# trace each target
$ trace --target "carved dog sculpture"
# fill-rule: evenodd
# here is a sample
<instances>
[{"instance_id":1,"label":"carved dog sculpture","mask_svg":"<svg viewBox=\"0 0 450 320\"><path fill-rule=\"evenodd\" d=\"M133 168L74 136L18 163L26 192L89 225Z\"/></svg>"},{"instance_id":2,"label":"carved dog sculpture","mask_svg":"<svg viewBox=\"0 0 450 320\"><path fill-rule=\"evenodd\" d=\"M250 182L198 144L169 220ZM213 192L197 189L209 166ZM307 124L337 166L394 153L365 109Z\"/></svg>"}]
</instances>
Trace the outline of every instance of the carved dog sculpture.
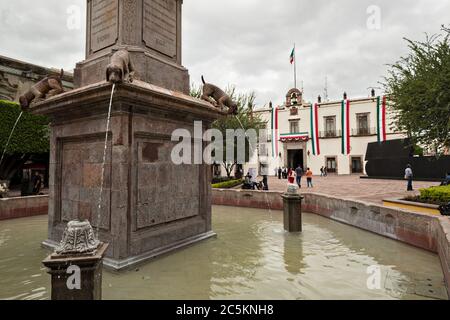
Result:
<instances>
[{"instance_id":1,"label":"carved dog sculpture","mask_svg":"<svg viewBox=\"0 0 450 320\"><path fill-rule=\"evenodd\" d=\"M114 83L129 82L133 82L133 78L135 71L134 67L131 61L129 53L126 49L121 49L114 53L108 66L106 72L106 78L108 82Z\"/></svg>"},{"instance_id":2,"label":"carved dog sculpture","mask_svg":"<svg viewBox=\"0 0 450 320\"><path fill-rule=\"evenodd\" d=\"M227 112L230 114L237 115L238 109L237 103L232 100L230 96L226 94L223 90L214 85L207 83L202 75L202 81L204 85L203 88L203 93L201 99L205 100L222 109L224 109L224 107L228 107L229 111Z\"/></svg>"},{"instance_id":3,"label":"carved dog sculpture","mask_svg":"<svg viewBox=\"0 0 450 320\"><path fill-rule=\"evenodd\" d=\"M62 78L64 74L64 70L62 68L60 75L50 75L40 81L34 85L26 92L21 96L20 96L19 100L22 110L25 111L29 109L30 105L33 101L38 102L51 97L55 96L64 92L62 82Z\"/></svg>"}]
</instances>

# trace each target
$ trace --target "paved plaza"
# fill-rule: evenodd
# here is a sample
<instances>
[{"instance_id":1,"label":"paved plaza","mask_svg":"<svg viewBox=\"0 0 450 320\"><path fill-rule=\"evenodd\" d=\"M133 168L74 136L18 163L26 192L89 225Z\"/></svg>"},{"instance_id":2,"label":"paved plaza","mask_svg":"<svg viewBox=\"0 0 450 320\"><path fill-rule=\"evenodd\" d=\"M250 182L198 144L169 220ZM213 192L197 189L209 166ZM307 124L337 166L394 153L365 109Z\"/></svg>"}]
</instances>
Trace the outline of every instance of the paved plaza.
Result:
<instances>
[{"instance_id":1,"label":"paved plaza","mask_svg":"<svg viewBox=\"0 0 450 320\"><path fill-rule=\"evenodd\" d=\"M343 176L331 175L327 177L314 177L313 182L315 188L306 189L306 178L302 178L302 193L310 192L319 193L327 195L365 201L377 204L382 204L382 199L393 198L399 198L411 195L415 195L419 194L418 189L439 185L439 182L414 182L415 192L406 192L407 185L406 181L396 180L361 179L359 175ZM280 180L274 177L270 177L269 182L270 191L286 191L287 180Z\"/></svg>"}]
</instances>

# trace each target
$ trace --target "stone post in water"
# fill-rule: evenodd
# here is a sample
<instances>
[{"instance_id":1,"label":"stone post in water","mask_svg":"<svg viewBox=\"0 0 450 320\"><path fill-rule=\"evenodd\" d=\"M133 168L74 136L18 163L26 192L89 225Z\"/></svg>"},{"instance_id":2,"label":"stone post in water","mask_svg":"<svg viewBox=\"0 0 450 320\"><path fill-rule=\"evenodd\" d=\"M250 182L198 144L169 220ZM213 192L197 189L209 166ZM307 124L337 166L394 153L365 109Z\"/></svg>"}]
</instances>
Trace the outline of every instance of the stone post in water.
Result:
<instances>
[{"instance_id":1,"label":"stone post in water","mask_svg":"<svg viewBox=\"0 0 450 320\"><path fill-rule=\"evenodd\" d=\"M92 228L89 222L72 221L68 223L60 245L53 254L46 258L43 263L49 270L48 272L51 276L51 296L52 300L102 300L102 277L103 259L107 249L108 245L100 242L96 239Z\"/></svg>"},{"instance_id":2,"label":"stone post in water","mask_svg":"<svg viewBox=\"0 0 450 320\"><path fill-rule=\"evenodd\" d=\"M295 232L302 232L302 209L301 205L302 203L303 197L298 194L298 187L295 185L289 185L288 190L285 194L282 195L283 200L284 204L284 227L285 231L294 233Z\"/></svg>"}]
</instances>

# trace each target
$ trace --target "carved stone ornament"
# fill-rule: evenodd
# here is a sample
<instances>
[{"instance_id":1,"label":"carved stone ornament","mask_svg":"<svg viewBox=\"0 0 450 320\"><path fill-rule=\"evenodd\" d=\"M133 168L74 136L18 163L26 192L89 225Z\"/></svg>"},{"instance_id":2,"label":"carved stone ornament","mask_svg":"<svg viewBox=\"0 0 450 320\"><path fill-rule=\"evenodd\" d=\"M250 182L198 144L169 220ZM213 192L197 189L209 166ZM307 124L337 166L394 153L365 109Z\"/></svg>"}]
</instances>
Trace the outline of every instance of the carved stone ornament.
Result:
<instances>
[{"instance_id":1,"label":"carved stone ornament","mask_svg":"<svg viewBox=\"0 0 450 320\"><path fill-rule=\"evenodd\" d=\"M298 193L299 187L295 184L289 184L287 190L287 194L292 195L297 195Z\"/></svg>"},{"instance_id":2,"label":"carved stone ornament","mask_svg":"<svg viewBox=\"0 0 450 320\"><path fill-rule=\"evenodd\" d=\"M61 240L60 246L56 249L56 253L64 255L69 254L87 254L92 253L99 247L100 243L95 237L93 229L88 220L82 222L80 221L73 221L69 222L64 232L62 242Z\"/></svg>"}]
</instances>

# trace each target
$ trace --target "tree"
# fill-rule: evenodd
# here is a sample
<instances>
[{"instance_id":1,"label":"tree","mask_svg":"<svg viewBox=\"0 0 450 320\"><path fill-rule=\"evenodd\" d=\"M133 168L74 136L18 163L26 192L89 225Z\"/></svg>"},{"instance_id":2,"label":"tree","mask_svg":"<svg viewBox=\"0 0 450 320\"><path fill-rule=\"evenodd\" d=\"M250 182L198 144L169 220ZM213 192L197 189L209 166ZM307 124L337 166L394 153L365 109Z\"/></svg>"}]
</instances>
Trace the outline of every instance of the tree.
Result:
<instances>
[{"instance_id":1,"label":"tree","mask_svg":"<svg viewBox=\"0 0 450 320\"><path fill-rule=\"evenodd\" d=\"M394 124L398 129L406 131L414 144L431 147L439 154L445 151L450 145L450 30L443 27L441 35L427 36L425 42L414 41L406 39L410 52L407 57L402 57L398 62L392 65L384 84L385 89L390 101L389 106L397 115Z\"/></svg>"},{"instance_id":2,"label":"tree","mask_svg":"<svg viewBox=\"0 0 450 320\"><path fill-rule=\"evenodd\" d=\"M238 105L238 116L230 115L216 120L212 125L212 127L221 131L223 137L226 137L226 130L239 130L241 129L245 131L253 129L257 131L265 127L265 123L261 120L260 116L253 113L255 106L256 95L254 92L246 93L237 93L235 86L229 86L225 91ZM221 164L227 172L227 176L230 178L234 169L235 169L238 164L238 140L236 137L233 142L234 146L234 159L231 161L227 161L226 143L228 142L224 139L222 146L223 159ZM257 148L257 143L255 144L250 143L250 139L245 139L245 161L248 162ZM201 98L202 88L195 85L191 85L191 96L198 98Z\"/></svg>"},{"instance_id":3,"label":"tree","mask_svg":"<svg viewBox=\"0 0 450 320\"><path fill-rule=\"evenodd\" d=\"M45 153L49 151L49 130L48 125L49 121L46 117L33 115L29 113L24 113L21 118L13 134L9 145L6 150L4 159L0 165L0 180L10 180L20 168L25 163L29 160L32 154ZM12 129L21 111L20 106L15 103L0 100L0 158L5 148Z\"/></svg>"}]
</instances>

